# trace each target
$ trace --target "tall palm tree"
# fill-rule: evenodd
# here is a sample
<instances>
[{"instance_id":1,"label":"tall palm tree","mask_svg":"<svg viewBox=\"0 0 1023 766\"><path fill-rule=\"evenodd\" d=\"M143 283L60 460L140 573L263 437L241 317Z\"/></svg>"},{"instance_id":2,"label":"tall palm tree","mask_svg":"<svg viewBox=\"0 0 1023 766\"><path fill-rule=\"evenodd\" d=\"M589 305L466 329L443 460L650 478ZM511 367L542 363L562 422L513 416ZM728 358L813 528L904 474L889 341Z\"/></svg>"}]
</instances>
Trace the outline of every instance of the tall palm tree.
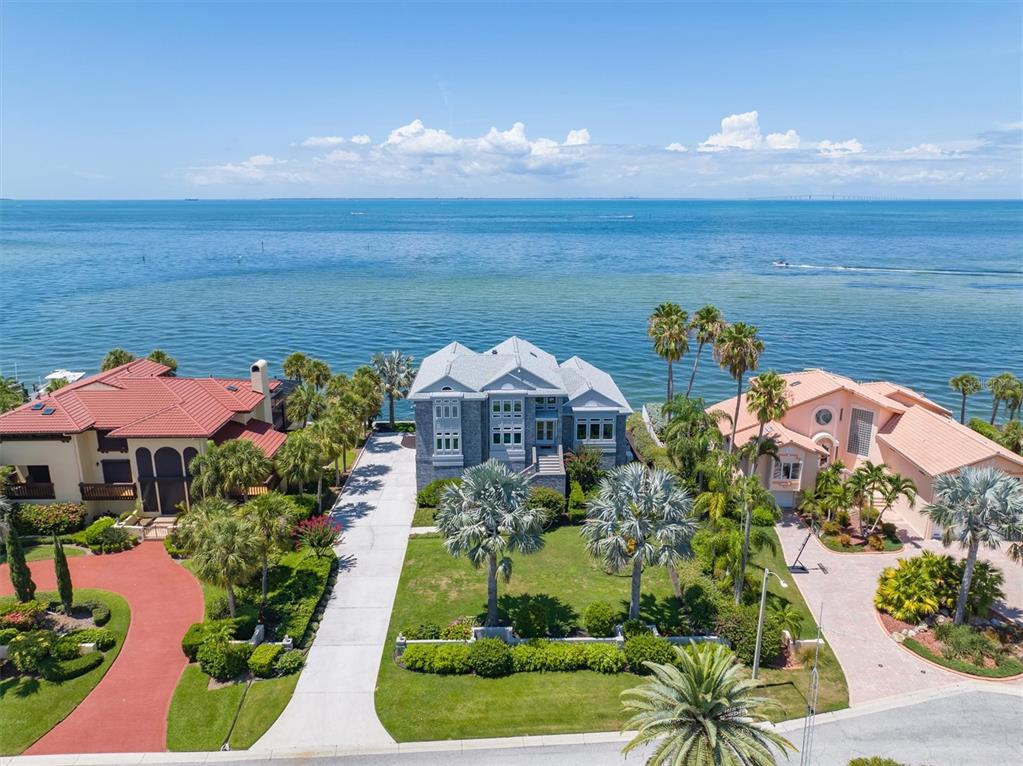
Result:
<instances>
[{"instance_id":1,"label":"tall palm tree","mask_svg":"<svg viewBox=\"0 0 1023 766\"><path fill-rule=\"evenodd\" d=\"M981 391L982 387L980 379L975 375L968 373L964 373L952 377L949 381L949 387L961 395L961 409L960 420L961 424L965 424L966 406L968 397Z\"/></svg>"},{"instance_id":2,"label":"tall palm tree","mask_svg":"<svg viewBox=\"0 0 1023 766\"><path fill-rule=\"evenodd\" d=\"M300 383L304 382L305 370L310 358L305 354L301 352L293 352L282 362L282 371L287 378L298 381Z\"/></svg>"},{"instance_id":3,"label":"tall palm tree","mask_svg":"<svg viewBox=\"0 0 1023 766\"><path fill-rule=\"evenodd\" d=\"M720 366L728 371L737 384L736 402L732 422L732 429L729 444L729 453L735 450L735 436L740 410L745 373L756 369L765 344L759 337L757 327L740 322L726 326L721 332L714 347L715 356Z\"/></svg>"},{"instance_id":4,"label":"tall palm tree","mask_svg":"<svg viewBox=\"0 0 1023 766\"><path fill-rule=\"evenodd\" d=\"M354 405L358 410L359 416L368 431L372 429L374 420L377 416L383 403L383 387L380 377L371 366L361 366L354 371L351 380L351 389Z\"/></svg>"},{"instance_id":5,"label":"tall palm tree","mask_svg":"<svg viewBox=\"0 0 1023 766\"><path fill-rule=\"evenodd\" d=\"M703 400L699 398L691 399L677 395L662 407L662 412L669 418L662 437L668 453L681 477L695 486L699 484L698 477L700 466L706 459L709 452L722 444L723 439L717 422L728 415L718 410L707 411Z\"/></svg>"},{"instance_id":6,"label":"tall palm tree","mask_svg":"<svg viewBox=\"0 0 1023 766\"><path fill-rule=\"evenodd\" d=\"M203 499L213 498L219 495L224 484L220 448L210 439L206 445L205 451L198 454L189 462L188 473L192 478L190 485L190 492L194 497L197 493Z\"/></svg>"},{"instance_id":7,"label":"tall palm tree","mask_svg":"<svg viewBox=\"0 0 1023 766\"><path fill-rule=\"evenodd\" d=\"M1005 397L1006 407L1006 417L1009 422L1018 416L1021 405L1023 405L1023 382L1016 378L1013 383L1007 389Z\"/></svg>"},{"instance_id":8,"label":"tall palm tree","mask_svg":"<svg viewBox=\"0 0 1023 766\"><path fill-rule=\"evenodd\" d=\"M107 371L114 368L135 360L135 356L123 348L117 347L108 352L101 362L101 371Z\"/></svg>"},{"instance_id":9,"label":"tall palm tree","mask_svg":"<svg viewBox=\"0 0 1023 766\"><path fill-rule=\"evenodd\" d=\"M1000 443L1006 448L1018 454L1023 454L1023 425L1018 419L1014 419L1007 422L1002 428Z\"/></svg>"},{"instance_id":10,"label":"tall palm tree","mask_svg":"<svg viewBox=\"0 0 1023 766\"><path fill-rule=\"evenodd\" d=\"M645 662L654 676L639 687L624 691L621 696L626 713L630 716L623 725L623 730L636 730L636 734L622 750L626 753L643 746L654 745L646 766L772 766L777 763L774 751L796 750L788 740L763 725L768 720L764 713L773 703L769 699L753 695L758 683L748 677L730 649L720 644L705 643L675 650L678 656L675 665Z\"/></svg>"},{"instance_id":11,"label":"tall palm tree","mask_svg":"<svg viewBox=\"0 0 1023 766\"><path fill-rule=\"evenodd\" d=\"M307 429L315 442L319 451L320 457L317 475L317 508L321 514L323 510L323 484L325 469L330 463L335 461L343 450L337 420L328 416L319 419Z\"/></svg>"},{"instance_id":12,"label":"tall palm tree","mask_svg":"<svg viewBox=\"0 0 1023 766\"><path fill-rule=\"evenodd\" d=\"M587 503L587 517L581 532L590 554L618 573L632 569L629 619L639 619L642 571L644 566L664 566L676 568L689 553L689 543L696 529L692 500L687 490L676 485L671 475L662 469L652 469L640 463L632 463L614 469L602 480L597 496Z\"/></svg>"},{"instance_id":13,"label":"tall palm tree","mask_svg":"<svg viewBox=\"0 0 1023 766\"><path fill-rule=\"evenodd\" d=\"M910 479L897 474L889 474L880 490L884 505L868 531L868 535L873 533L881 523L884 513L891 509L900 498L905 498L912 508L916 504L917 490L915 483Z\"/></svg>"},{"instance_id":14,"label":"tall palm tree","mask_svg":"<svg viewBox=\"0 0 1023 766\"><path fill-rule=\"evenodd\" d=\"M6 412L18 406L27 401L28 394L23 384L11 377L0 377L0 413Z\"/></svg>"},{"instance_id":15,"label":"tall palm tree","mask_svg":"<svg viewBox=\"0 0 1023 766\"><path fill-rule=\"evenodd\" d=\"M161 349L155 349L146 357L151 361L156 362L170 368L170 372L172 375L177 372L178 364L176 359Z\"/></svg>"},{"instance_id":16,"label":"tall palm tree","mask_svg":"<svg viewBox=\"0 0 1023 766\"><path fill-rule=\"evenodd\" d=\"M755 444L759 445L762 441L765 428L769 423L781 420L788 411L790 402L787 380L773 370L770 370L752 379L746 398L746 410L754 415L758 422L758 430ZM748 475L758 475L759 452L758 448L749 469Z\"/></svg>"},{"instance_id":17,"label":"tall palm tree","mask_svg":"<svg viewBox=\"0 0 1023 766\"><path fill-rule=\"evenodd\" d=\"M713 524L723 518L733 510L735 500L734 479L739 466L735 456L716 449L707 461L702 464L701 469L704 475L702 490L694 502L694 512L700 517L706 515Z\"/></svg>"},{"instance_id":18,"label":"tall palm tree","mask_svg":"<svg viewBox=\"0 0 1023 766\"><path fill-rule=\"evenodd\" d=\"M303 382L288 394L285 407L288 419L293 422L300 422L307 427L311 419L316 417L322 410L325 404L325 400L323 395L316 386L308 382Z\"/></svg>"},{"instance_id":19,"label":"tall palm tree","mask_svg":"<svg viewBox=\"0 0 1023 766\"><path fill-rule=\"evenodd\" d=\"M993 401L992 413L990 420L990 424L994 424L996 420L998 410L1001 403L1011 397L1019 380L1011 373L1007 372L1003 372L987 380L986 385L992 395Z\"/></svg>"},{"instance_id":20,"label":"tall palm tree","mask_svg":"<svg viewBox=\"0 0 1023 766\"><path fill-rule=\"evenodd\" d=\"M658 305L649 318L647 332L653 343L655 352L667 362L668 371L666 392L666 401L671 401L674 391L673 366L688 350L688 340L689 330L687 313L676 303L665 302Z\"/></svg>"},{"instance_id":21,"label":"tall palm tree","mask_svg":"<svg viewBox=\"0 0 1023 766\"><path fill-rule=\"evenodd\" d=\"M387 354L375 354L372 358L372 365L380 381L384 394L388 397L389 407L389 426L392 430L395 426L394 403L396 399L401 399L406 396L415 376L414 359L396 349Z\"/></svg>"},{"instance_id":22,"label":"tall palm tree","mask_svg":"<svg viewBox=\"0 0 1023 766\"><path fill-rule=\"evenodd\" d=\"M721 311L712 305L705 305L694 313L690 326L690 331L694 334L698 345L690 378L686 393L686 397L690 396L694 383L702 351L705 345L709 344L713 345L726 324Z\"/></svg>"},{"instance_id":23,"label":"tall palm tree","mask_svg":"<svg viewBox=\"0 0 1023 766\"><path fill-rule=\"evenodd\" d=\"M194 506L180 521L179 528L191 552L191 559L196 576L202 581L225 588L230 616L236 616L236 601L234 588L246 582L257 568L260 560L260 542L258 533L252 521L246 516L235 513L233 508L223 500L204 500Z\"/></svg>"},{"instance_id":24,"label":"tall palm tree","mask_svg":"<svg viewBox=\"0 0 1023 766\"><path fill-rule=\"evenodd\" d=\"M303 374L303 382L311 384L318 388L322 388L330 381L332 374L329 366L325 361L318 359L308 359L305 366Z\"/></svg>"},{"instance_id":25,"label":"tall palm tree","mask_svg":"<svg viewBox=\"0 0 1023 766\"><path fill-rule=\"evenodd\" d=\"M875 464L871 461L867 460L853 471L847 483L853 492L855 501L860 511L860 518L859 523L861 533L863 528L863 512L867 507L874 508L875 494L883 492L888 485L889 477L886 464Z\"/></svg>"},{"instance_id":26,"label":"tall palm tree","mask_svg":"<svg viewBox=\"0 0 1023 766\"><path fill-rule=\"evenodd\" d=\"M298 484L300 493L304 495L305 483L315 478L322 465L322 457L318 442L307 429L290 432L285 442L276 453L274 462L277 473L288 482Z\"/></svg>"},{"instance_id":27,"label":"tall palm tree","mask_svg":"<svg viewBox=\"0 0 1023 766\"><path fill-rule=\"evenodd\" d=\"M222 481L221 492L226 495L238 491L244 500L248 498L248 488L265 483L273 470L273 464L260 447L250 441L241 439L234 439L223 443L220 447L220 456Z\"/></svg>"},{"instance_id":28,"label":"tall palm tree","mask_svg":"<svg viewBox=\"0 0 1023 766\"><path fill-rule=\"evenodd\" d=\"M979 549L982 545L990 549L998 549L1003 542L1018 543L1023 525L1023 487L1018 479L994 468L981 468L965 467L957 474L944 474L936 478L933 485L935 499L921 511L944 528L943 545L949 546L955 541L968 552L956 605L954 621L958 625L964 621L968 595Z\"/></svg>"},{"instance_id":29,"label":"tall palm tree","mask_svg":"<svg viewBox=\"0 0 1023 766\"><path fill-rule=\"evenodd\" d=\"M340 448L339 454L335 459L335 474L336 484L340 484L340 473L347 473L347 452L356 448L363 435L362 425L356 412L346 407L338 406L329 411L327 417L332 421ZM340 471L338 464L340 459Z\"/></svg>"},{"instance_id":30,"label":"tall palm tree","mask_svg":"<svg viewBox=\"0 0 1023 766\"><path fill-rule=\"evenodd\" d=\"M269 492L252 498L241 509L241 514L249 520L257 533L261 570L261 594L260 613L264 610L268 593L268 565L270 554L281 549L289 542L293 523L299 509L291 499L279 492Z\"/></svg>"},{"instance_id":31,"label":"tall palm tree","mask_svg":"<svg viewBox=\"0 0 1023 766\"><path fill-rule=\"evenodd\" d=\"M451 484L446 490L436 515L437 526L444 538L445 549L454 557L466 556L474 568L487 567L487 627L496 626L498 619L497 578L499 572L506 582L511 577L512 563L508 553L532 554L540 550L544 543L542 534L544 518L543 510L529 507L529 481L496 459L465 469L460 485Z\"/></svg>"}]
</instances>

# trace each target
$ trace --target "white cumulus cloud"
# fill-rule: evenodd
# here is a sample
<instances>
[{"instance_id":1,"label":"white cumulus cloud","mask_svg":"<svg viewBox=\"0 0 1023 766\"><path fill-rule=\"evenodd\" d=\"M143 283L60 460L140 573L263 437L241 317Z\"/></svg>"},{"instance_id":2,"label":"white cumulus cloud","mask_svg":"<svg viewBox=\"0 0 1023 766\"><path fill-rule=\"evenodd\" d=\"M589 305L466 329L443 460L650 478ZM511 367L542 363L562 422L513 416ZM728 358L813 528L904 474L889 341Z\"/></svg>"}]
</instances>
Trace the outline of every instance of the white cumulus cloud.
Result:
<instances>
[{"instance_id":1,"label":"white cumulus cloud","mask_svg":"<svg viewBox=\"0 0 1023 766\"><path fill-rule=\"evenodd\" d=\"M763 149L798 149L800 145L800 137L795 130L791 129L784 133L771 133L765 139L761 133L758 110L754 110L749 112L731 115L722 119L720 132L712 135L699 145L699 152L714 152L730 149L739 149L749 151Z\"/></svg>"},{"instance_id":2,"label":"white cumulus cloud","mask_svg":"<svg viewBox=\"0 0 1023 766\"><path fill-rule=\"evenodd\" d=\"M673 152L682 153L688 151L687 147L680 143L676 142L671 143L665 147L666 151Z\"/></svg>"},{"instance_id":3,"label":"white cumulus cloud","mask_svg":"<svg viewBox=\"0 0 1023 766\"><path fill-rule=\"evenodd\" d=\"M790 129L784 133L772 133L767 135L764 141L765 146L770 149L787 150L799 149L801 141L800 137L794 129Z\"/></svg>"},{"instance_id":4,"label":"white cumulus cloud","mask_svg":"<svg viewBox=\"0 0 1023 766\"><path fill-rule=\"evenodd\" d=\"M351 143L358 145L366 145L371 143L371 139L368 135L362 134L358 134L360 135L355 135L350 138Z\"/></svg>"},{"instance_id":5,"label":"white cumulus cloud","mask_svg":"<svg viewBox=\"0 0 1023 766\"><path fill-rule=\"evenodd\" d=\"M345 138L337 136L311 136L302 141L300 146L308 148L319 148L339 145L345 143Z\"/></svg>"},{"instance_id":6,"label":"white cumulus cloud","mask_svg":"<svg viewBox=\"0 0 1023 766\"><path fill-rule=\"evenodd\" d=\"M591 137L589 132L586 128L569 130L565 143L566 146L578 146L587 145L591 142Z\"/></svg>"},{"instance_id":7,"label":"white cumulus cloud","mask_svg":"<svg viewBox=\"0 0 1023 766\"><path fill-rule=\"evenodd\" d=\"M828 157L841 157L861 153L865 150L862 145L857 139L853 138L845 141L835 142L828 140L823 140L818 143L817 147L819 154Z\"/></svg>"}]
</instances>

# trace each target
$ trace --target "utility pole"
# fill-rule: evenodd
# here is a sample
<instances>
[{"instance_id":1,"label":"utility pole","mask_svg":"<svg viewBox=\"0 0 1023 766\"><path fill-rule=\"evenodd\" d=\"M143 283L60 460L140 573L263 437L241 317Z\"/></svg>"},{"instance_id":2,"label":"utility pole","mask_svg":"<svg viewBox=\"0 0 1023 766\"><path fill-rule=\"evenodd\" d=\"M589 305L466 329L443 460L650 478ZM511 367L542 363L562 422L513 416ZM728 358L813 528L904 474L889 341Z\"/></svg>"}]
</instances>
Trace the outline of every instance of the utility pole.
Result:
<instances>
[{"instance_id":1,"label":"utility pole","mask_svg":"<svg viewBox=\"0 0 1023 766\"><path fill-rule=\"evenodd\" d=\"M817 623L817 640L813 666L811 671L807 699L807 714L804 719L803 736L800 754L800 766L811 766L812 762L810 757L812 748L819 687L818 661L822 637L822 625L823 601L820 607Z\"/></svg>"}]
</instances>

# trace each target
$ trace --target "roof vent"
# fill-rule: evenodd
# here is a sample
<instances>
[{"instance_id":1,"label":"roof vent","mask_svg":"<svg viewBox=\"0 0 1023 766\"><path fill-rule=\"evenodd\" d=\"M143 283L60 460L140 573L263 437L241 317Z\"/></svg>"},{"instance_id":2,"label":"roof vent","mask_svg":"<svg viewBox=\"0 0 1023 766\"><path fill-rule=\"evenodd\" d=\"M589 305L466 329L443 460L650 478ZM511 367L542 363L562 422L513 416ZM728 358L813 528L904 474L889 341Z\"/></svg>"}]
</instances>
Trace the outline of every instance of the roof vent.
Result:
<instances>
[{"instance_id":1,"label":"roof vent","mask_svg":"<svg viewBox=\"0 0 1023 766\"><path fill-rule=\"evenodd\" d=\"M229 391L235 392L239 390L238 386L232 384L225 387Z\"/></svg>"},{"instance_id":2,"label":"roof vent","mask_svg":"<svg viewBox=\"0 0 1023 766\"><path fill-rule=\"evenodd\" d=\"M54 412L57 410L53 407L47 407L42 410L42 415L47 416L54 414Z\"/></svg>"},{"instance_id":3,"label":"roof vent","mask_svg":"<svg viewBox=\"0 0 1023 766\"><path fill-rule=\"evenodd\" d=\"M800 385L802 381L797 380L797 381L790 382L788 386L793 387Z\"/></svg>"},{"instance_id":4,"label":"roof vent","mask_svg":"<svg viewBox=\"0 0 1023 766\"><path fill-rule=\"evenodd\" d=\"M498 352L496 348L494 349L492 349L490 353L494 355L498 354Z\"/></svg>"}]
</instances>

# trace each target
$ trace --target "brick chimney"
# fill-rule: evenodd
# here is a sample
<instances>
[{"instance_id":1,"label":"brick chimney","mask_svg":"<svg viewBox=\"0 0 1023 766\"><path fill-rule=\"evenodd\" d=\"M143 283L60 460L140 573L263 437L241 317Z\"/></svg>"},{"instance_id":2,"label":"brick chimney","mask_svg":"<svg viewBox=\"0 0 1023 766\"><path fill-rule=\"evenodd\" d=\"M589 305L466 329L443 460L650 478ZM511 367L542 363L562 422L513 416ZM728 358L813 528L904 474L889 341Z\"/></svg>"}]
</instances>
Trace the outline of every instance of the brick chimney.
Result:
<instances>
[{"instance_id":1,"label":"brick chimney","mask_svg":"<svg viewBox=\"0 0 1023 766\"><path fill-rule=\"evenodd\" d=\"M252 416L260 420L272 424L273 420L272 415L268 371L268 363L261 359L253 363L250 370L251 376L251 387L254 392L263 394L263 401L252 410Z\"/></svg>"}]
</instances>

